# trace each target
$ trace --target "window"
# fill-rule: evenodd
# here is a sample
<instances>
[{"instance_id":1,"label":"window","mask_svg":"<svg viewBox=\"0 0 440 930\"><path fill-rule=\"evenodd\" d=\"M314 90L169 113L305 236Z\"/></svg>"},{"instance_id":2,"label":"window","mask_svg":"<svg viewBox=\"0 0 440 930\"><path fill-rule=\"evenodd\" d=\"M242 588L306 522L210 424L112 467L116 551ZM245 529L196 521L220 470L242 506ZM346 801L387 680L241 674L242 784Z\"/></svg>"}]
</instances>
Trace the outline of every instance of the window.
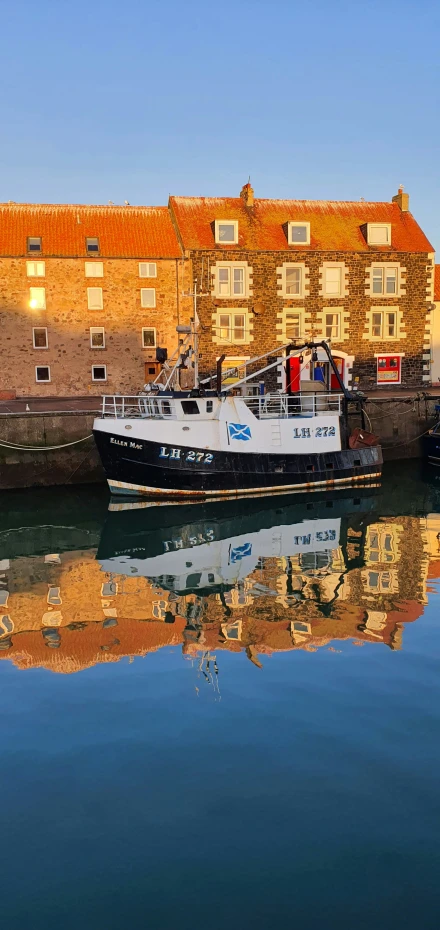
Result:
<instances>
[{"instance_id":1,"label":"window","mask_svg":"<svg viewBox=\"0 0 440 930\"><path fill-rule=\"evenodd\" d=\"M284 313L284 337L286 341L301 339L302 333L302 315L300 311L290 310L286 310Z\"/></svg>"},{"instance_id":2,"label":"window","mask_svg":"<svg viewBox=\"0 0 440 930\"><path fill-rule=\"evenodd\" d=\"M140 262L139 265L139 277L146 278L157 278L157 263Z\"/></svg>"},{"instance_id":3,"label":"window","mask_svg":"<svg viewBox=\"0 0 440 930\"><path fill-rule=\"evenodd\" d=\"M288 243L294 245L310 245L310 223L306 222L299 223L295 222L288 222Z\"/></svg>"},{"instance_id":4,"label":"window","mask_svg":"<svg viewBox=\"0 0 440 930\"><path fill-rule=\"evenodd\" d=\"M105 349L105 331L103 327L90 327L90 345L92 349Z\"/></svg>"},{"instance_id":5,"label":"window","mask_svg":"<svg viewBox=\"0 0 440 930\"><path fill-rule=\"evenodd\" d=\"M147 349L156 347L156 328L142 328L142 347Z\"/></svg>"},{"instance_id":6,"label":"window","mask_svg":"<svg viewBox=\"0 0 440 930\"><path fill-rule=\"evenodd\" d=\"M371 271L371 281L372 279L371 291L372 295L385 296L395 296L398 292L398 266L374 265Z\"/></svg>"},{"instance_id":7,"label":"window","mask_svg":"<svg viewBox=\"0 0 440 930\"><path fill-rule=\"evenodd\" d=\"M36 383L50 382L51 378L50 377L50 366L37 366L35 370L36 372Z\"/></svg>"},{"instance_id":8,"label":"window","mask_svg":"<svg viewBox=\"0 0 440 930\"><path fill-rule=\"evenodd\" d=\"M40 253L42 250L42 241L41 237L28 237L27 242L27 251L34 253Z\"/></svg>"},{"instance_id":9,"label":"window","mask_svg":"<svg viewBox=\"0 0 440 930\"><path fill-rule=\"evenodd\" d=\"M371 333L373 338L397 338L397 311L379 310L372 310L372 316Z\"/></svg>"},{"instance_id":10,"label":"window","mask_svg":"<svg viewBox=\"0 0 440 930\"><path fill-rule=\"evenodd\" d=\"M156 308L156 292L155 288L141 288L141 308Z\"/></svg>"},{"instance_id":11,"label":"window","mask_svg":"<svg viewBox=\"0 0 440 930\"><path fill-rule=\"evenodd\" d=\"M45 262L43 261L38 262L34 261L27 261L26 264L28 277L45 277Z\"/></svg>"},{"instance_id":12,"label":"window","mask_svg":"<svg viewBox=\"0 0 440 930\"><path fill-rule=\"evenodd\" d=\"M182 400L182 409L185 415L195 415L199 414L199 407L197 401L193 400Z\"/></svg>"},{"instance_id":13,"label":"window","mask_svg":"<svg viewBox=\"0 0 440 930\"><path fill-rule=\"evenodd\" d=\"M215 242L221 244L236 244L238 241L238 221L221 221L215 220Z\"/></svg>"},{"instance_id":14,"label":"window","mask_svg":"<svg viewBox=\"0 0 440 930\"><path fill-rule=\"evenodd\" d=\"M215 279L215 295L221 297L232 297L230 296L242 297L246 297L246 266L235 263L226 264L222 263L217 263L215 270L216 274Z\"/></svg>"},{"instance_id":15,"label":"window","mask_svg":"<svg viewBox=\"0 0 440 930\"><path fill-rule=\"evenodd\" d=\"M237 621L223 624L221 624L221 628L223 636L227 639L232 640L236 640L240 641L242 637L242 620Z\"/></svg>"},{"instance_id":16,"label":"window","mask_svg":"<svg viewBox=\"0 0 440 930\"><path fill-rule=\"evenodd\" d=\"M100 366L95 364L92 368L92 379L95 383L99 381L104 382L107 380L107 373L105 365Z\"/></svg>"},{"instance_id":17,"label":"window","mask_svg":"<svg viewBox=\"0 0 440 930\"><path fill-rule=\"evenodd\" d=\"M48 339L47 328L43 327L33 328L33 347L36 349L48 349Z\"/></svg>"},{"instance_id":18,"label":"window","mask_svg":"<svg viewBox=\"0 0 440 930\"><path fill-rule=\"evenodd\" d=\"M383 224L367 223L367 241L369 245L391 245L391 224Z\"/></svg>"},{"instance_id":19,"label":"window","mask_svg":"<svg viewBox=\"0 0 440 930\"><path fill-rule=\"evenodd\" d=\"M88 309L103 309L103 295L102 288L98 287L88 287L87 289Z\"/></svg>"},{"instance_id":20,"label":"window","mask_svg":"<svg viewBox=\"0 0 440 930\"><path fill-rule=\"evenodd\" d=\"M99 239L95 237L86 237L86 249L89 254L99 253Z\"/></svg>"},{"instance_id":21,"label":"window","mask_svg":"<svg viewBox=\"0 0 440 930\"><path fill-rule=\"evenodd\" d=\"M216 334L221 342L230 343L243 343L249 341L249 335L248 316L246 312L240 311L231 311L218 314L215 328Z\"/></svg>"},{"instance_id":22,"label":"window","mask_svg":"<svg viewBox=\"0 0 440 930\"><path fill-rule=\"evenodd\" d=\"M324 266L323 273L323 291L325 296L334 296L338 297L341 296L342 290L342 268L338 267Z\"/></svg>"},{"instance_id":23,"label":"window","mask_svg":"<svg viewBox=\"0 0 440 930\"><path fill-rule=\"evenodd\" d=\"M324 321L324 334L326 339L332 339L337 340L340 338L341 330L341 316L340 312L325 312Z\"/></svg>"},{"instance_id":24,"label":"window","mask_svg":"<svg viewBox=\"0 0 440 930\"><path fill-rule=\"evenodd\" d=\"M116 596L118 592L118 584L114 581L109 581L102 584L101 592L101 596L104 597Z\"/></svg>"},{"instance_id":25,"label":"window","mask_svg":"<svg viewBox=\"0 0 440 930\"><path fill-rule=\"evenodd\" d=\"M60 595L60 587L49 586L47 598L47 603L54 606L59 606L63 603Z\"/></svg>"},{"instance_id":26,"label":"window","mask_svg":"<svg viewBox=\"0 0 440 930\"><path fill-rule=\"evenodd\" d=\"M85 262L85 276L90 278L93 277L103 277L103 262Z\"/></svg>"},{"instance_id":27,"label":"window","mask_svg":"<svg viewBox=\"0 0 440 930\"><path fill-rule=\"evenodd\" d=\"M289 266L285 268L285 295L302 296L302 267Z\"/></svg>"},{"instance_id":28,"label":"window","mask_svg":"<svg viewBox=\"0 0 440 930\"><path fill-rule=\"evenodd\" d=\"M30 287L29 292L29 306L33 309L45 309L46 307L45 288Z\"/></svg>"}]
</instances>

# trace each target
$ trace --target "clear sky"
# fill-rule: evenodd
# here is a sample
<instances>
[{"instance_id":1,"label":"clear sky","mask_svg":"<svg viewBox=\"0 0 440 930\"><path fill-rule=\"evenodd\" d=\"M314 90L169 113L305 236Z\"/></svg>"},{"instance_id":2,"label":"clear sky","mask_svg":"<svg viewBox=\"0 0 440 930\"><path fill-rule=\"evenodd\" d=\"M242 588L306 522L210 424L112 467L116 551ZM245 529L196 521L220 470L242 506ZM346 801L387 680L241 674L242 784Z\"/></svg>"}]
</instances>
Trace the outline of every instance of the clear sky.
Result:
<instances>
[{"instance_id":1,"label":"clear sky","mask_svg":"<svg viewBox=\"0 0 440 930\"><path fill-rule=\"evenodd\" d=\"M389 200L402 182L410 195L410 207L434 245L440 250L439 179L440 2L431 0L351 0L313 0L210 0L126 0L116 3L111 0L0 0L0 96L1 102L0 201L108 203L165 204L169 195L235 196L250 174L257 197Z\"/></svg>"}]
</instances>

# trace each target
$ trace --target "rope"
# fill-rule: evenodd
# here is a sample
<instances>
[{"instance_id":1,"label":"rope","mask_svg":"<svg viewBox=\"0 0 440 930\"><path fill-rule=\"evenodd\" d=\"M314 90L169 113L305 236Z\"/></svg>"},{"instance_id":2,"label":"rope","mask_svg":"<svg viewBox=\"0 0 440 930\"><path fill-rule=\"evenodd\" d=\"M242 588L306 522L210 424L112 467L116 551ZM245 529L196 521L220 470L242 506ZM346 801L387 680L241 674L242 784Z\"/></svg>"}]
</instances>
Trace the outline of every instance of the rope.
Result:
<instances>
[{"instance_id":1,"label":"rope","mask_svg":"<svg viewBox=\"0 0 440 930\"><path fill-rule=\"evenodd\" d=\"M89 435L78 440L68 443L60 445L34 447L21 445L10 442L6 440L0 439L0 445L8 449L15 450L39 452L42 451L49 451L63 449L86 441L91 438L92 438L93 434L89 434Z\"/></svg>"},{"instance_id":2,"label":"rope","mask_svg":"<svg viewBox=\"0 0 440 930\"><path fill-rule=\"evenodd\" d=\"M385 449L396 448L402 446L412 443L420 439L430 431L432 427L430 427L419 435L409 440L399 443L381 446Z\"/></svg>"}]
</instances>

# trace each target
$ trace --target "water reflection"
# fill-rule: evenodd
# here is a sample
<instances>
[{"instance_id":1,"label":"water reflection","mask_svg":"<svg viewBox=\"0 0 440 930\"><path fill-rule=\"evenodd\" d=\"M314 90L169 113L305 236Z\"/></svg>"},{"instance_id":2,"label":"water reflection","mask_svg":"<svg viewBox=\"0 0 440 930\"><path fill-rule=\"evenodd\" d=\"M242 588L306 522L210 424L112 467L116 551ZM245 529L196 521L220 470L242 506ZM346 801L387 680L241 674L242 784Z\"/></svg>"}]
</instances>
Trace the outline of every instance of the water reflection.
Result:
<instances>
[{"instance_id":1,"label":"water reflection","mask_svg":"<svg viewBox=\"0 0 440 930\"><path fill-rule=\"evenodd\" d=\"M337 652L341 641L385 645L394 650L403 648L405 626L421 617L430 591L430 580L440 577L440 514L426 511L426 487L419 486L410 508L385 487L385 492L296 501L291 498L256 498L242 502L157 506L117 504L108 514L101 532L102 508L94 515L88 507L79 518L76 504L56 528L36 513L33 526L24 526L21 517L4 514L0 526L0 658L11 660L18 669L41 667L66 674L127 657L143 656L167 646L181 647L182 653L216 689L222 651L244 652L257 667L264 667L266 657L275 652L327 648ZM436 493L428 502L437 506Z\"/></svg>"}]
</instances>

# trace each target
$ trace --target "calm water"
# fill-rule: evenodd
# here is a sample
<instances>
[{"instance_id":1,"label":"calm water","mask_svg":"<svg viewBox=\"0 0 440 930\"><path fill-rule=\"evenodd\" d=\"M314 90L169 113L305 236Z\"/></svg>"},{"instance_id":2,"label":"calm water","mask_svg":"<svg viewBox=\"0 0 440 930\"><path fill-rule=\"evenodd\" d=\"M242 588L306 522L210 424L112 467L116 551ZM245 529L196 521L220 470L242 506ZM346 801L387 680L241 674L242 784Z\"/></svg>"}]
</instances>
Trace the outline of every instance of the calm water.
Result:
<instances>
[{"instance_id":1,"label":"calm water","mask_svg":"<svg viewBox=\"0 0 440 930\"><path fill-rule=\"evenodd\" d=\"M0 496L0 648L1 917L4 930L138 930L190 930L201 923L212 930L283 927L394 930L439 927L440 733L440 476L423 477L414 465L390 469L380 490L357 496L258 499L215 505L116 508L111 512L103 489L9 493Z\"/></svg>"}]
</instances>

